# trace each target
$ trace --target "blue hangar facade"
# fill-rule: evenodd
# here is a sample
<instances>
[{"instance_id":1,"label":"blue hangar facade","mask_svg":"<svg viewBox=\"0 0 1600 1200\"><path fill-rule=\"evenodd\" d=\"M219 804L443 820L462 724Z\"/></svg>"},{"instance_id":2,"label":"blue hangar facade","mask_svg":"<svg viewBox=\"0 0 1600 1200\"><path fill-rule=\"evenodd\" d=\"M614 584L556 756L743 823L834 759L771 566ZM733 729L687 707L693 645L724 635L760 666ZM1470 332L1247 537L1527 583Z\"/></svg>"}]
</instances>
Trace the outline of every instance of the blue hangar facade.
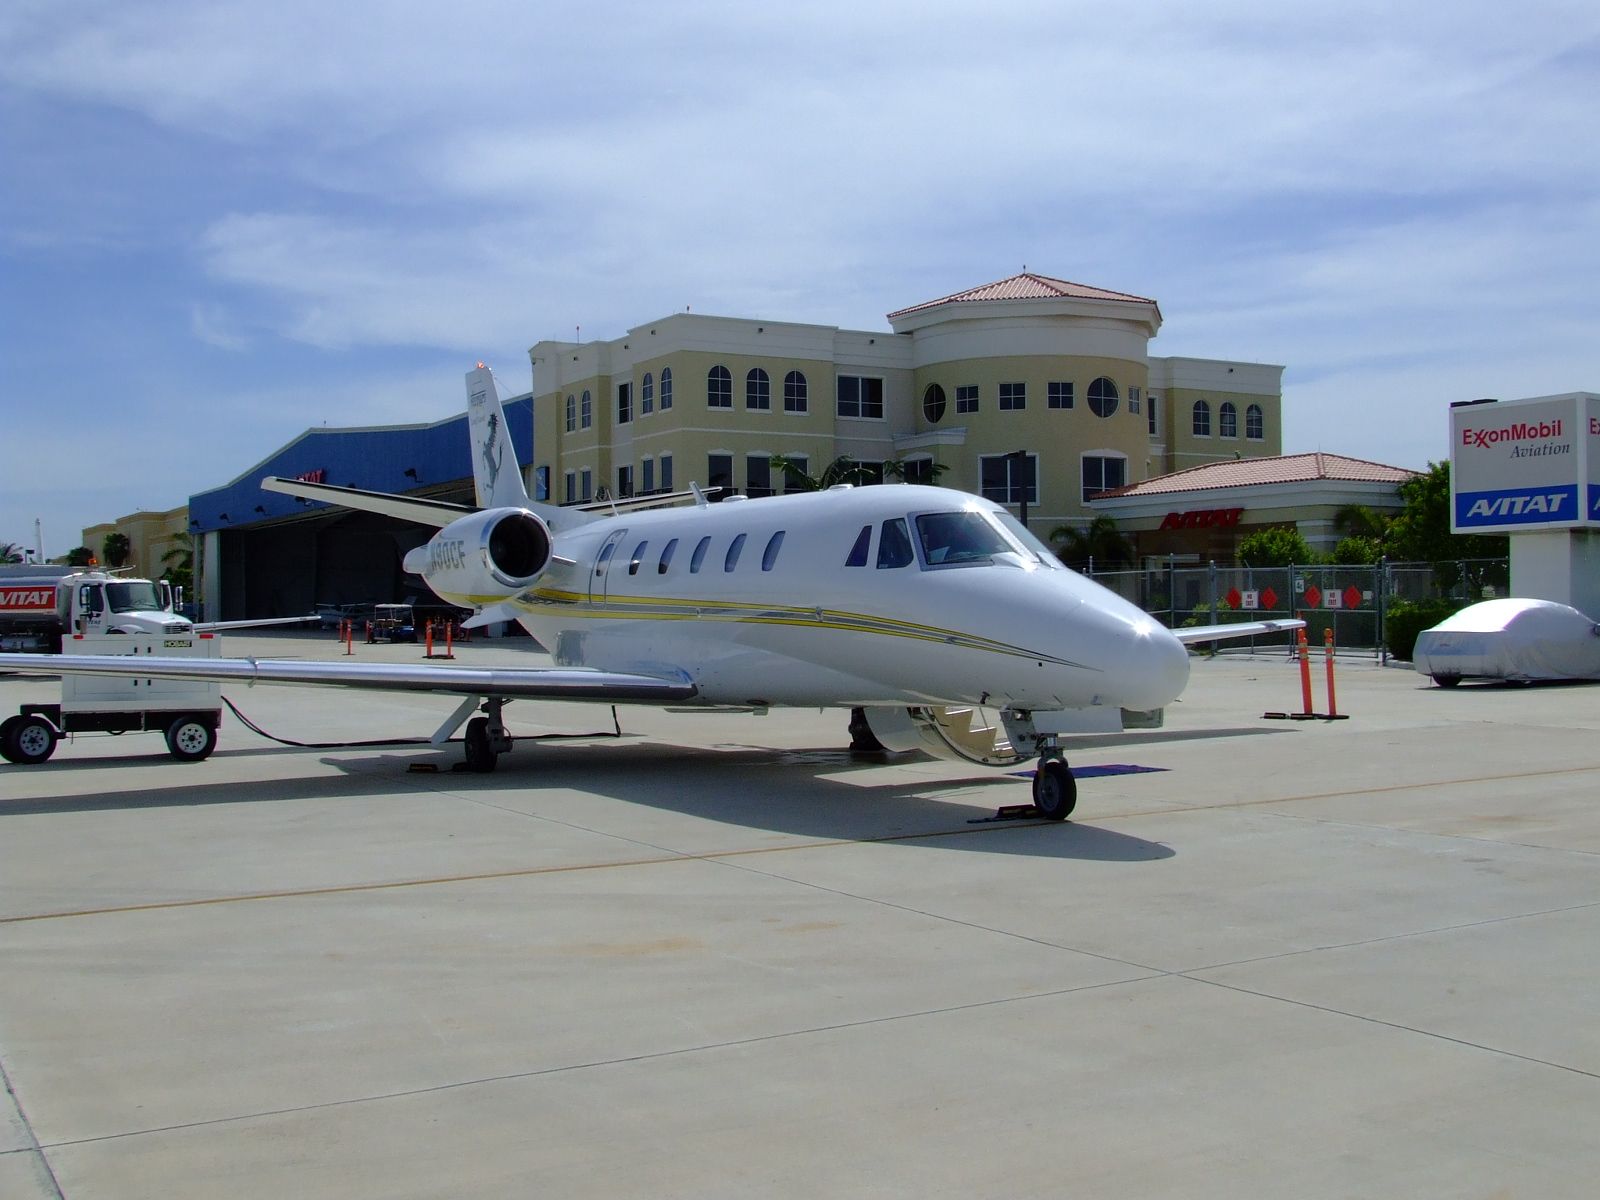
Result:
<instances>
[{"instance_id":1,"label":"blue hangar facade","mask_svg":"<svg viewBox=\"0 0 1600 1200\"><path fill-rule=\"evenodd\" d=\"M468 504L474 503L474 487L465 411L435 423L379 427L309 429L223 486L189 497L189 530L195 541L199 597L206 620L306 615L318 604L360 604L398 601L437 602L421 578L406 575L400 563L408 550L425 542L433 530L376 514L360 513L263 490L259 480L269 475ZM532 461L533 409L531 392L504 401L507 429L520 464ZM548 480L529 480L529 495L547 499Z\"/></svg>"}]
</instances>

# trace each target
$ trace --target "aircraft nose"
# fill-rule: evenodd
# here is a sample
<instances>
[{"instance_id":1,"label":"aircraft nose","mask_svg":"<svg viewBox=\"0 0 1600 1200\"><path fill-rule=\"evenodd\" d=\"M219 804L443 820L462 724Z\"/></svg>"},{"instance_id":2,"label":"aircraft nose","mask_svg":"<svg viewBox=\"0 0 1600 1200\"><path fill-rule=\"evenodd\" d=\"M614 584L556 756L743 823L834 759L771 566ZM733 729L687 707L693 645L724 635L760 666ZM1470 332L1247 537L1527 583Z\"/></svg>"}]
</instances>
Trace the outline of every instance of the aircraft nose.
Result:
<instances>
[{"instance_id":1,"label":"aircraft nose","mask_svg":"<svg viewBox=\"0 0 1600 1200\"><path fill-rule=\"evenodd\" d=\"M1122 707L1141 710L1160 709L1179 697L1188 681L1191 666L1187 648L1158 623L1150 622L1135 631L1127 644L1123 668Z\"/></svg>"}]
</instances>

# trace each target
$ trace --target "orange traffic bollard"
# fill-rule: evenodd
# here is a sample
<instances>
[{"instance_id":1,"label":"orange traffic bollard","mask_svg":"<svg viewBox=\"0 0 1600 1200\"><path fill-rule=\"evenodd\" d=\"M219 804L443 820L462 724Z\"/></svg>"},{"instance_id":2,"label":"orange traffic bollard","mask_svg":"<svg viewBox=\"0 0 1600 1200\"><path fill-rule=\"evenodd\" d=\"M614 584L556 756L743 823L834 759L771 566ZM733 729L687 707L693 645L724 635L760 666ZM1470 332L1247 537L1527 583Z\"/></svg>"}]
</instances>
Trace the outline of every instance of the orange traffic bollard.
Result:
<instances>
[{"instance_id":1,"label":"orange traffic bollard","mask_svg":"<svg viewBox=\"0 0 1600 1200\"><path fill-rule=\"evenodd\" d=\"M1337 719L1337 710L1335 693L1334 670L1334 636L1333 631L1331 627L1325 629L1325 659L1327 682L1328 711L1326 715L1327 719Z\"/></svg>"},{"instance_id":2,"label":"orange traffic bollard","mask_svg":"<svg viewBox=\"0 0 1600 1200\"><path fill-rule=\"evenodd\" d=\"M1303 714L1307 716L1313 714L1311 675L1309 661L1308 639L1304 628L1300 628L1297 639L1303 703Z\"/></svg>"}]
</instances>

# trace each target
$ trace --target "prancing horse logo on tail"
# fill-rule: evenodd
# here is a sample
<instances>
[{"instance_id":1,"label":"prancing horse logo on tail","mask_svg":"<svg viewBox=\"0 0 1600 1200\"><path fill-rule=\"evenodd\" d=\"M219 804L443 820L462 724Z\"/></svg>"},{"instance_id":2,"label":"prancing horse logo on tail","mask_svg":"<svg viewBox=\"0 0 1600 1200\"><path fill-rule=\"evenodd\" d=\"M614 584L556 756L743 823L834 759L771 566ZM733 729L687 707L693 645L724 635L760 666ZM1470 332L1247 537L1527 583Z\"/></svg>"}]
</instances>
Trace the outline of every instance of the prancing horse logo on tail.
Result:
<instances>
[{"instance_id":1,"label":"prancing horse logo on tail","mask_svg":"<svg viewBox=\"0 0 1600 1200\"><path fill-rule=\"evenodd\" d=\"M483 456L487 477L487 491L493 495L503 458L503 448L498 441L499 427L499 419L497 414L491 413L488 418L488 436L483 448Z\"/></svg>"}]
</instances>

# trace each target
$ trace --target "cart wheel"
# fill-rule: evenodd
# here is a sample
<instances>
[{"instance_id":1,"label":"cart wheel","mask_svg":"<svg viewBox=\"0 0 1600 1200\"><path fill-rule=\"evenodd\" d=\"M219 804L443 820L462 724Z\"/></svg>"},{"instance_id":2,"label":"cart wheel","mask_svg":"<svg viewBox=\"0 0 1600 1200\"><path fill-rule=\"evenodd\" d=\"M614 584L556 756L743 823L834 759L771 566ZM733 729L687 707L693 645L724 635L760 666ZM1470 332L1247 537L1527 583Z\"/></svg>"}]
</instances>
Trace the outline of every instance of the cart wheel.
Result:
<instances>
[{"instance_id":1,"label":"cart wheel","mask_svg":"<svg viewBox=\"0 0 1600 1200\"><path fill-rule=\"evenodd\" d=\"M11 762L16 762L15 752L12 748L11 741L16 726L20 723L22 718L17 714L0 721L0 756Z\"/></svg>"},{"instance_id":2,"label":"cart wheel","mask_svg":"<svg viewBox=\"0 0 1600 1200\"><path fill-rule=\"evenodd\" d=\"M54 752L58 739L57 731L47 720L37 715L11 718L0 727L9 726L0 739L0 750L9 761L21 764L37 764L48 760Z\"/></svg>"},{"instance_id":3,"label":"cart wheel","mask_svg":"<svg viewBox=\"0 0 1600 1200\"><path fill-rule=\"evenodd\" d=\"M216 748L216 729L203 719L193 715L185 715L175 719L166 731L165 737L170 754L179 761L192 762L203 760Z\"/></svg>"}]
</instances>

